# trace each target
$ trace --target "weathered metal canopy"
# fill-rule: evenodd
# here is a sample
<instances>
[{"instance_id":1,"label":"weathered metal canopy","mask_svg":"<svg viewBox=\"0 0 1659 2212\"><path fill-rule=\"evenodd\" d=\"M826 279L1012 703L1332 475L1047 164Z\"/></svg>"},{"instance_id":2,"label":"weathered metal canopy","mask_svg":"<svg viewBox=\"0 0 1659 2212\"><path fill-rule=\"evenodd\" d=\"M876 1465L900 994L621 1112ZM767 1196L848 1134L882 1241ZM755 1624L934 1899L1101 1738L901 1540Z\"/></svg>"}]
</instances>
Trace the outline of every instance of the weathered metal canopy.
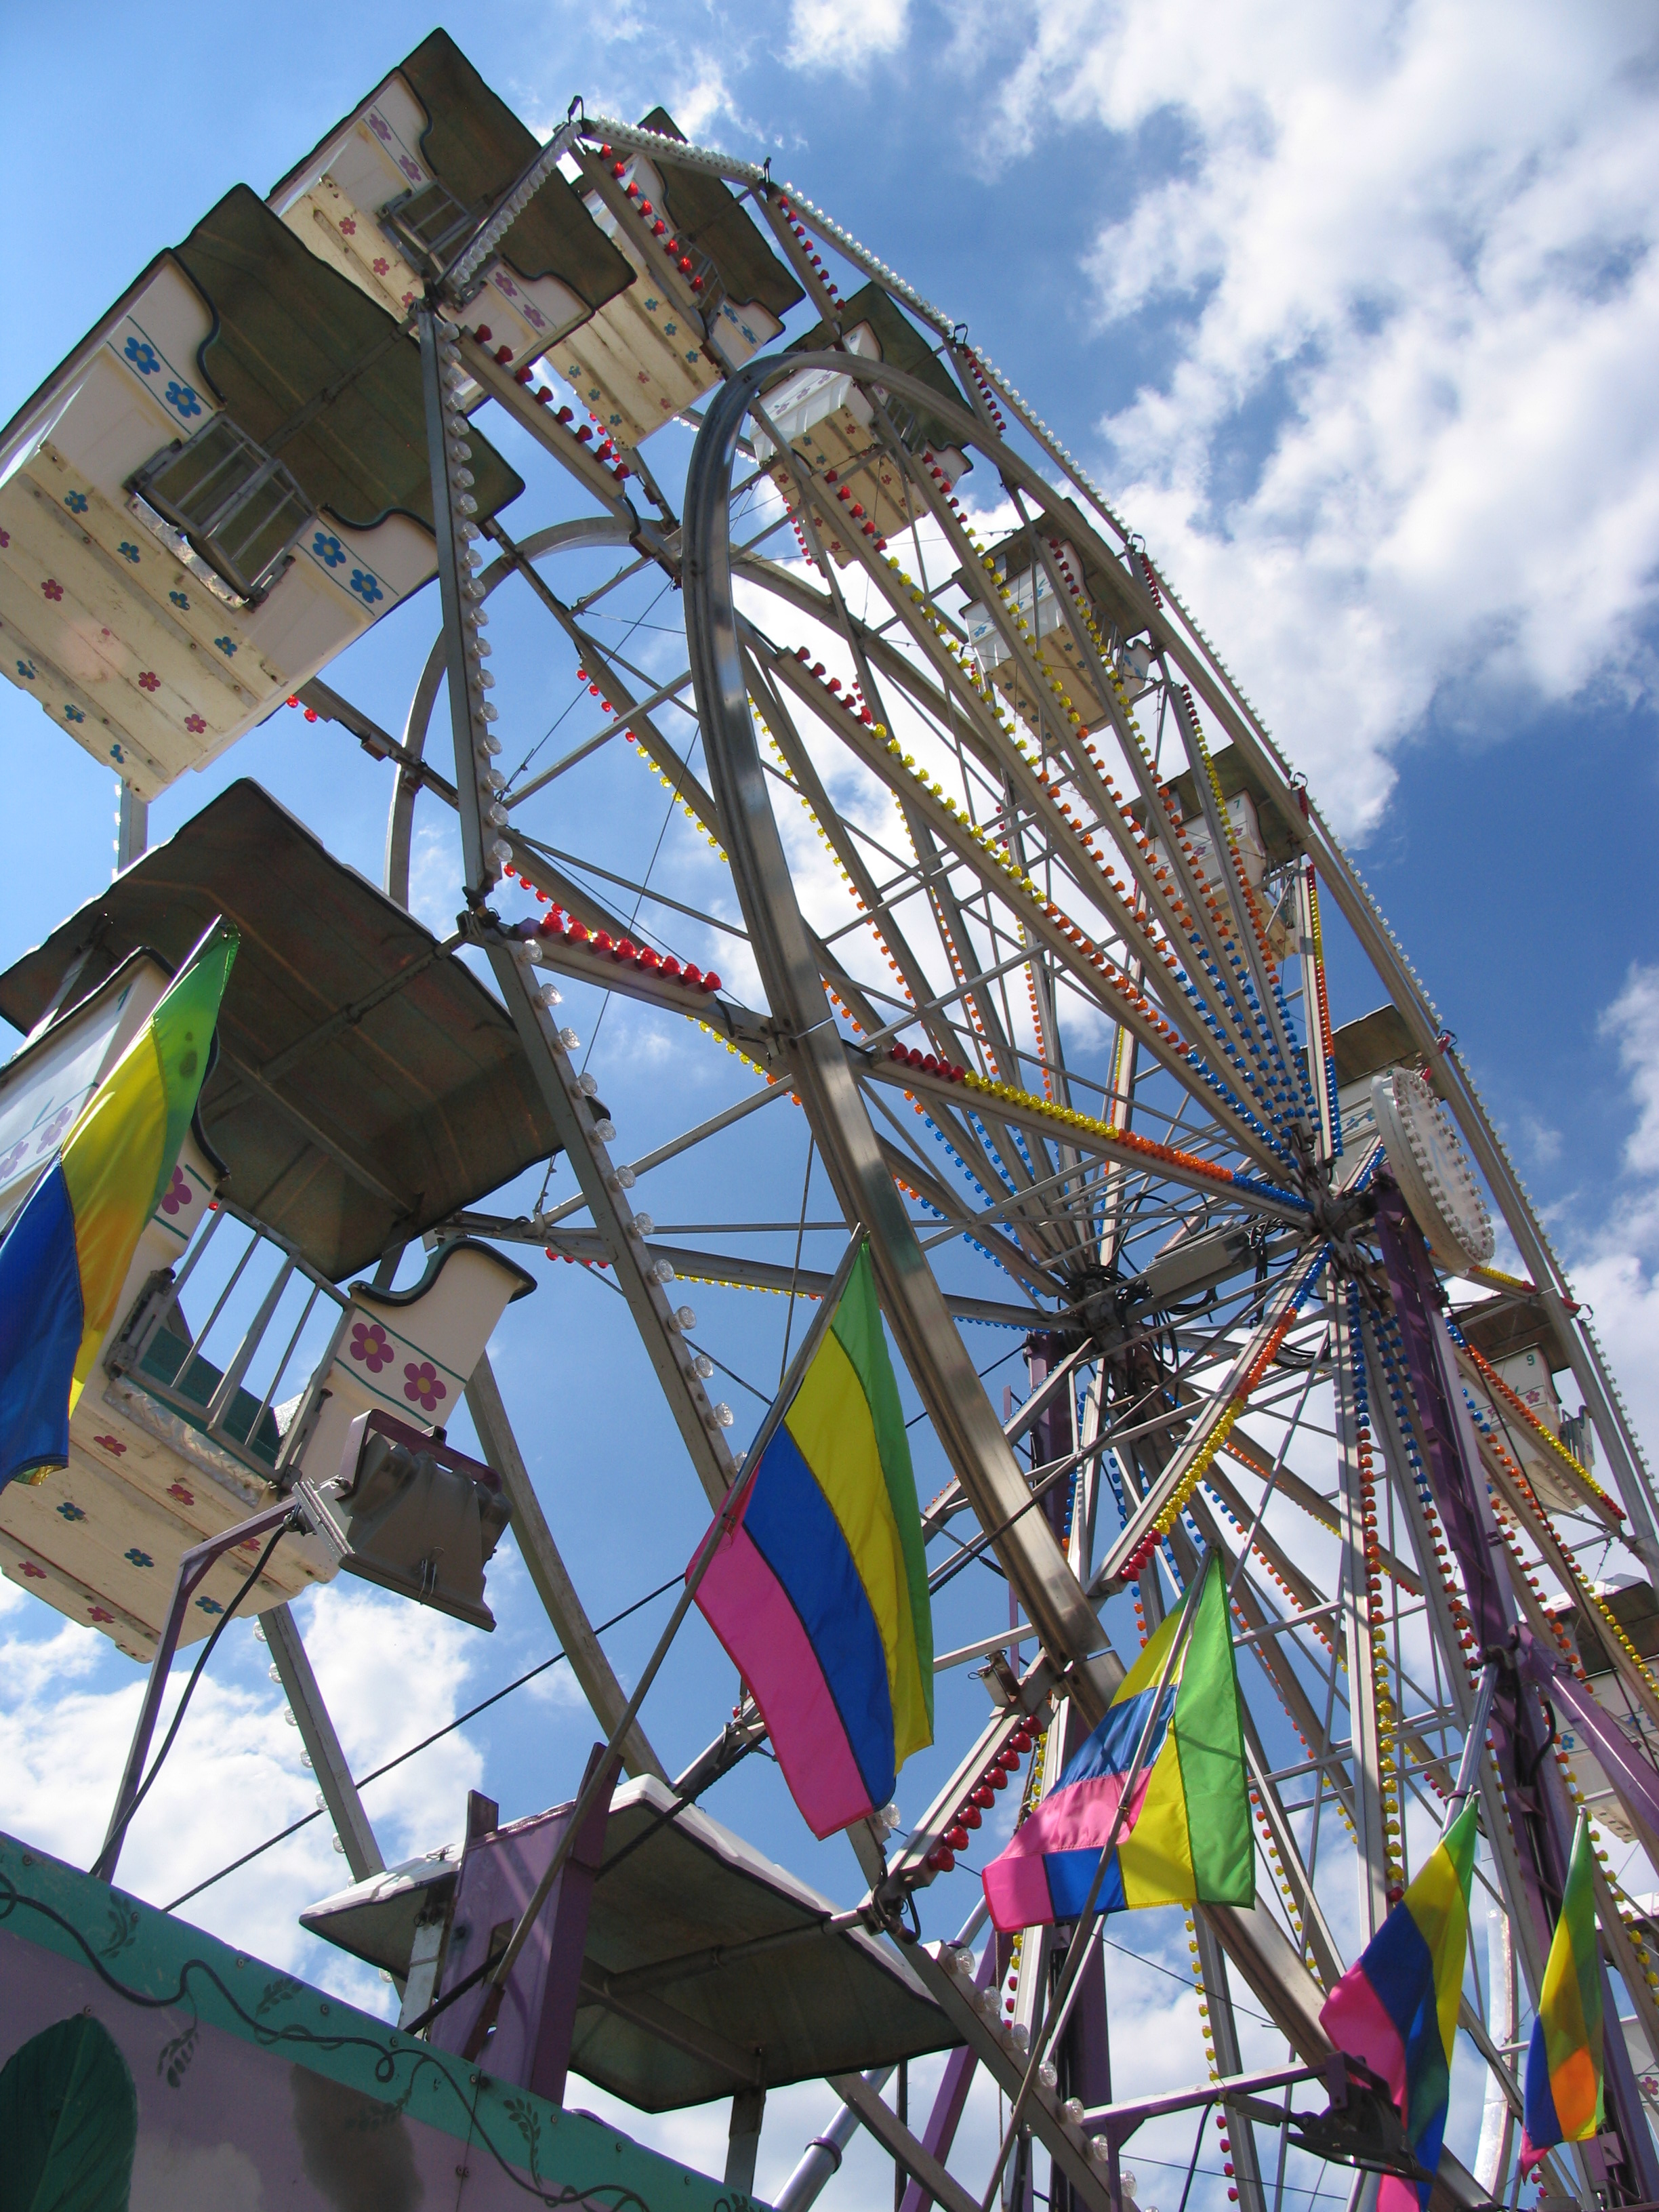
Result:
<instances>
[{"instance_id":1,"label":"weathered metal canopy","mask_svg":"<svg viewBox=\"0 0 1659 2212\"><path fill-rule=\"evenodd\" d=\"M0 976L0 1014L25 1032L35 1024L77 957L88 955L69 996L76 1003L141 945L174 968L216 913L235 923L243 939L221 1013L218 1062L203 1092L200 1116L205 1136L231 1171L227 1190L246 1211L295 1242L318 1270L337 1280L493 1190L557 1148L555 1134L509 1018L484 986L416 920L339 860L255 782L239 781Z\"/></svg>"},{"instance_id":2,"label":"weathered metal canopy","mask_svg":"<svg viewBox=\"0 0 1659 2212\"><path fill-rule=\"evenodd\" d=\"M678 1810L673 1789L650 1774L623 1785L613 1798L601 1870L592 1893L571 2065L592 2081L646 2111L674 2110L749 2087L771 2087L896 2061L951 2045L958 2039L944 2014L906 1972L899 1957L861 1927L828 1928L832 1904L693 1806ZM446 1907L461 1858L459 1845L373 1875L301 1913L303 1926L356 1956L395 1974L408 1972L417 1919Z\"/></svg>"}]
</instances>

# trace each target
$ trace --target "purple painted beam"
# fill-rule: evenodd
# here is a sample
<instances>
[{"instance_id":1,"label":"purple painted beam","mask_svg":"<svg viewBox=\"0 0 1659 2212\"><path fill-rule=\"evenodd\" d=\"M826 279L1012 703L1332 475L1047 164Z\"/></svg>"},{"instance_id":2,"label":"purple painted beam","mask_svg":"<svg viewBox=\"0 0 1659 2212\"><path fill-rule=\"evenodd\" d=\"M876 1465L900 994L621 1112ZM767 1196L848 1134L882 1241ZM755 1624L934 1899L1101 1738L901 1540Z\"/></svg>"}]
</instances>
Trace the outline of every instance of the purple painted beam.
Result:
<instances>
[{"instance_id":1,"label":"purple painted beam","mask_svg":"<svg viewBox=\"0 0 1659 2212\"><path fill-rule=\"evenodd\" d=\"M568 2066L592 1892L602 1859L611 1791L600 1789L571 1852L514 1966L481 2058L491 2077L532 2089L556 2105L562 2103ZM573 1807L569 1805L501 1827L490 1825L473 1832L471 1816L452 1914L443 1983L452 1988L504 1947L564 1834ZM433 2021L428 2035L434 2046L464 2054L491 1986L483 1981ZM583 1777L583 1789L605 1756L604 1746L594 1747Z\"/></svg>"},{"instance_id":2,"label":"purple painted beam","mask_svg":"<svg viewBox=\"0 0 1659 2212\"><path fill-rule=\"evenodd\" d=\"M1526 1680L1528 1633L1518 1620L1471 1427L1462 1413L1461 1385L1441 1311L1445 1301L1425 1242L1391 1177L1377 1175L1377 1224L1389 1289L1402 1340L1430 1485L1459 1567L1481 1653L1501 1662L1488 1731L1516 1842L1517 1862L1541 1957L1546 1955L1565 1886L1572 1825L1571 1808L1550 1752L1552 1741L1534 1680ZM1622 2036L1611 2036L1605 2055L1607 2116L1629 2161L1623 2169L1606 2165L1595 2146L1584 2147L1593 2184L1618 2197L1628 2174L1638 2203L1659 2201L1659 2160ZM1601 1965L1604 2017L1617 2018L1609 1978ZM1551 1684L1552 1695L1561 1692L1565 1677L1558 1674ZM1587 1722L1572 1708L1589 1735L1598 1712Z\"/></svg>"},{"instance_id":3,"label":"purple painted beam","mask_svg":"<svg viewBox=\"0 0 1659 2212\"><path fill-rule=\"evenodd\" d=\"M963 2110L977 2061L972 2047L965 2045L951 2052L922 2139L923 2148L941 2164L946 2163ZM975 1989L981 1991L992 1985L1000 1959L1006 1962L998 1938L988 1937L975 1978ZM914 2179L908 2184L901 2203L901 2212L927 2212L936 2200Z\"/></svg>"}]
</instances>

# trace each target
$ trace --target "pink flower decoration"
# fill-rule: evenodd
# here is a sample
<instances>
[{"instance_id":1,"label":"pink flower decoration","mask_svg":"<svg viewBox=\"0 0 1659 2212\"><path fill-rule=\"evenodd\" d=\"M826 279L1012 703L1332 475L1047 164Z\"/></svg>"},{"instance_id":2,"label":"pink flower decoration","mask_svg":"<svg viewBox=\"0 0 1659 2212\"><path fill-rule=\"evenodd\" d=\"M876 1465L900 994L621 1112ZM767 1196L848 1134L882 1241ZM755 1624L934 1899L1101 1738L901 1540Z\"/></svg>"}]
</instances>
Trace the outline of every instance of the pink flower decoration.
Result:
<instances>
[{"instance_id":1,"label":"pink flower decoration","mask_svg":"<svg viewBox=\"0 0 1659 2212\"><path fill-rule=\"evenodd\" d=\"M95 1443L118 1456L125 1455L127 1449L125 1443L111 1435L96 1436L93 1440Z\"/></svg>"},{"instance_id":2,"label":"pink flower decoration","mask_svg":"<svg viewBox=\"0 0 1659 2212\"><path fill-rule=\"evenodd\" d=\"M0 549L9 548L10 543L9 533L0 528Z\"/></svg>"},{"instance_id":3,"label":"pink flower decoration","mask_svg":"<svg viewBox=\"0 0 1659 2212\"><path fill-rule=\"evenodd\" d=\"M46 1578L45 1570L29 1561L25 1560L21 1564L21 1572L27 1578Z\"/></svg>"},{"instance_id":4,"label":"pink flower decoration","mask_svg":"<svg viewBox=\"0 0 1659 2212\"><path fill-rule=\"evenodd\" d=\"M410 1363L405 1365L404 1396L411 1401L418 1402L425 1412L433 1412L447 1394L446 1385L439 1377L432 1362L428 1360L416 1364Z\"/></svg>"},{"instance_id":5,"label":"pink flower decoration","mask_svg":"<svg viewBox=\"0 0 1659 2212\"><path fill-rule=\"evenodd\" d=\"M137 679L139 685L149 692L154 693L160 689L160 677L153 672L145 671L140 673Z\"/></svg>"},{"instance_id":6,"label":"pink flower decoration","mask_svg":"<svg viewBox=\"0 0 1659 2212\"><path fill-rule=\"evenodd\" d=\"M0 1180L9 1176L26 1154L29 1146L26 1139L14 1146L0 1160Z\"/></svg>"},{"instance_id":7,"label":"pink flower decoration","mask_svg":"<svg viewBox=\"0 0 1659 2212\"><path fill-rule=\"evenodd\" d=\"M113 1622L114 1617L112 1613L97 1605L88 1608L88 1618L95 1623L110 1624Z\"/></svg>"},{"instance_id":8,"label":"pink flower decoration","mask_svg":"<svg viewBox=\"0 0 1659 2212\"><path fill-rule=\"evenodd\" d=\"M61 601L64 595L63 586L54 579L49 578L43 582L42 588L44 596L50 601Z\"/></svg>"},{"instance_id":9,"label":"pink flower decoration","mask_svg":"<svg viewBox=\"0 0 1659 2212\"><path fill-rule=\"evenodd\" d=\"M193 1493L181 1482L176 1482L169 1486L167 1494L179 1502L187 1506L193 1505L194 1500Z\"/></svg>"},{"instance_id":10,"label":"pink flower decoration","mask_svg":"<svg viewBox=\"0 0 1659 2212\"><path fill-rule=\"evenodd\" d=\"M383 142L389 143L392 136L392 131L378 113L371 112L368 119L372 127Z\"/></svg>"},{"instance_id":11,"label":"pink flower decoration","mask_svg":"<svg viewBox=\"0 0 1659 2212\"><path fill-rule=\"evenodd\" d=\"M392 1348L381 1324L357 1322L353 1325L349 1346L350 1357L366 1365L371 1373L377 1373L392 1359Z\"/></svg>"},{"instance_id":12,"label":"pink flower decoration","mask_svg":"<svg viewBox=\"0 0 1659 2212\"><path fill-rule=\"evenodd\" d=\"M207 726L204 719L198 714L193 714L186 717L185 726L187 731L193 734L199 734L204 732Z\"/></svg>"},{"instance_id":13,"label":"pink flower decoration","mask_svg":"<svg viewBox=\"0 0 1659 2212\"><path fill-rule=\"evenodd\" d=\"M389 270L389 262L384 257L377 257L372 264L374 272L378 276L385 276Z\"/></svg>"},{"instance_id":14,"label":"pink flower decoration","mask_svg":"<svg viewBox=\"0 0 1659 2212\"><path fill-rule=\"evenodd\" d=\"M422 173L418 163L407 155L400 158L399 165L406 175L416 184L423 181Z\"/></svg>"},{"instance_id":15,"label":"pink flower decoration","mask_svg":"<svg viewBox=\"0 0 1659 2212\"><path fill-rule=\"evenodd\" d=\"M349 236L355 235L357 228L355 219L349 216L342 219L339 228L343 235Z\"/></svg>"},{"instance_id":16,"label":"pink flower decoration","mask_svg":"<svg viewBox=\"0 0 1659 2212\"><path fill-rule=\"evenodd\" d=\"M189 1181L181 1169L175 1166L170 1185L161 1201L161 1210L170 1216L177 1214L182 1208L188 1207L192 1203L192 1194Z\"/></svg>"}]
</instances>

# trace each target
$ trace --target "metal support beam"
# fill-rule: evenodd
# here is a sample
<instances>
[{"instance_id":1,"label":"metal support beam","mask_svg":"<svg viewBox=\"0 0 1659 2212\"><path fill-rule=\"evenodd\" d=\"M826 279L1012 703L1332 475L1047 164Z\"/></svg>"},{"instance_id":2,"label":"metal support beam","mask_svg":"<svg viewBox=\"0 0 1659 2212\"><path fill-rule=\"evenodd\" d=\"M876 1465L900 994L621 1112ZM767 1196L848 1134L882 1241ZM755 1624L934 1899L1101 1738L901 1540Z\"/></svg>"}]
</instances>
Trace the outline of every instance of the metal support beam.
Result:
<instances>
[{"instance_id":1,"label":"metal support beam","mask_svg":"<svg viewBox=\"0 0 1659 2212\"><path fill-rule=\"evenodd\" d=\"M258 1619L264 1638L351 1874L359 1881L385 1869L385 1863L299 1632L287 1603L267 1609Z\"/></svg>"},{"instance_id":2,"label":"metal support beam","mask_svg":"<svg viewBox=\"0 0 1659 2212\"><path fill-rule=\"evenodd\" d=\"M514 1435L487 1352L482 1353L466 1389L466 1400L486 1460L501 1477L512 1509L512 1534L576 1679L608 1738L621 1719L628 1700L599 1644L557 1548ZM669 1778L636 1719L620 1747L623 1764L630 1777L650 1772Z\"/></svg>"},{"instance_id":3,"label":"metal support beam","mask_svg":"<svg viewBox=\"0 0 1659 2212\"><path fill-rule=\"evenodd\" d=\"M1363 1346L1352 1321L1346 1286L1339 1286L1333 1318L1334 1358L1333 1378L1339 1455L1338 1510L1341 1529L1340 1623L1347 1670L1352 1741L1352 1792L1350 1802L1354 1823L1360 1933L1366 1942L1376 1935L1388 1914L1389 1856L1380 1765L1381 1754L1372 1636L1382 1623L1383 1602L1380 1575L1375 1598L1371 1592L1365 1521L1368 1481L1360 1455L1360 1400L1355 1364L1363 1362Z\"/></svg>"},{"instance_id":4,"label":"metal support beam","mask_svg":"<svg viewBox=\"0 0 1659 2212\"><path fill-rule=\"evenodd\" d=\"M785 2185L774 2201L774 2212L807 2212L827 2185L841 2169L843 2154L860 2123L858 2112L844 2101L828 2126L810 2142ZM871 2088L878 2094L895 2069L890 2066L867 2070L862 2078Z\"/></svg>"},{"instance_id":5,"label":"metal support beam","mask_svg":"<svg viewBox=\"0 0 1659 2212\"><path fill-rule=\"evenodd\" d=\"M118 785L118 799L115 873L118 875L145 853L148 842L148 802L124 781Z\"/></svg>"},{"instance_id":6,"label":"metal support beam","mask_svg":"<svg viewBox=\"0 0 1659 2212\"><path fill-rule=\"evenodd\" d=\"M732 2097L724 2176L725 2186L744 2197L752 2194L766 2099L763 2085L740 2089Z\"/></svg>"},{"instance_id":7,"label":"metal support beam","mask_svg":"<svg viewBox=\"0 0 1659 2212\"><path fill-rule=\"evenodd\" d=\"M976 2200L930 2154L861 2075L830 2076L830 2086L841 2095L869 2131L912 2177L924 2184L930 2196L950 2212L981 2212Z\"/></svg>"},{"instance_id":8,"label":"metal support beam","mask_svg":"<svg viewBox=\"0 0 1659 2212\"><path fill-rule=\"evenodd\" d=\"M1237 2030L1232 2006L1226 1959L1213 1927L1201 1917L1194 1920L1218 2069L1224 2076L1237 2076L1243 2072ZM1228 2100L1226 2106L1240 2212L1266 2212L1261 2166L1252 2120L1242 2104Z\"/></svg>"}]
</instances>

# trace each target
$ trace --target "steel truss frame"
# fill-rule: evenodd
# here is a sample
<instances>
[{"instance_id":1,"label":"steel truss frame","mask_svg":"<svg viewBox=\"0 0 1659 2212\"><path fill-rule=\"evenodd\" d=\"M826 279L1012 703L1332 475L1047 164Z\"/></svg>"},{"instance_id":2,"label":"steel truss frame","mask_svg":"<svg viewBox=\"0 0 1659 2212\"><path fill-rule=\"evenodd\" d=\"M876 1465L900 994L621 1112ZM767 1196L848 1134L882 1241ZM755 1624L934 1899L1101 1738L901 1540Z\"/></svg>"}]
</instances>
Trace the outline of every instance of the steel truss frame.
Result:
<instances>
[{"instance_id":1,"label":"steel truss frame","mask_svg":"<svg viewBox=\"0 0 1659 2212\"><path fill-rule=\"evenodd\" d=\"M1443 1023L1342 848L1169 583L1081 471L960 331L810 204L762 171L608 120L567 125L521 180L599 142L712 171L744 191L833 329L845 319L797 227L878 283L935 337L971 403L964 409L902 370L835 349L757 361L714 388L697 432L681 522L647 476L658 516L644 520L478 356L455 301L505 217L497 212L418 311L443 619L398 740L318 684L306 699L397 767L385 883L406 904L414 802L424 788L458 812L466 938L484 952L579 1183L579 1195L524 1224L470 1217L452 1225L608 1262L711 1507L738 1474L706 1370L665 1288L710 1255L644 1231L629 1194L635 1177L780 1096L798 1099L843 1219L868 1227L885 1317L952 1474L927 1531L971 1511L1038 1655L1024 1673L993 1658L994 1716L898 1851L868 1826L853 1832L871 1922L891 1936L963 2038L931 2119L914 2133L882 2099L879 2073L830 2084L911 2179L906 2207L973 2203L946 2165L974 2067L1018 2094L1022 2053L995 2007L1006 1961L914 1940L899 1907L930 1883L963 1795L1022 1725L1049 1718L1051 1751L1097 1723L1125 1671L1098 1618L1105 1599L1133 1589L1149 1632L1209 1547L1226 1563L1242 1662L1307 1759L1279 1765L1251 1707L1246 1753L1261 1828L1262 1902L1198 1911L1193 1948L1208 2016L1244 2212L1266 2212L1266 2187L1232 1989L1248 1989L1301 2062L1278 2081L1330 2064L1318 2008L1342 1962L1316 1888L1322 1820L1352 1827L1363 1928L1373 1930L1393 1899L1407 1814L1458 1753L1475 1715L1463 1646L1505 1660L1480 1786L1494 1892L1513 1906L1521 1978L1534 1999L1571 1823L1535 1683L1516 1664L1525 1578L1499 1539L1423 1240L1374 1157L1343 1158L1317 933L1321 881L1407 1023L1569 1350L1644 1565L1659 1569L1649 1475L1601 1353ZM532 837L518 807L627 727L726 858L768 1010L707 998L696 1016L751 1060L771 1085L628 1164L599 1133L537 975L544 967L684 1013L684 994L577 941L514 933L490 902L507 866L591 929L626 934L580 863ZM963 516L899 421L923 409L988 464L1022 521L1123 768L1091 744L1012 602L988 580L982 603L1024 696L1042 701L1023 743L942 595L985 565ZM847 376L869 399L914 524L920 589L856 538L844 586L813 516L825 494L768 418L767 397L784 377L817 368ZM1136 637L1215 851L1230 845L1200 717L1236 747L1291 842L1308 1061L1237 854L1210 880L1167 809L1163 769L1133 725L1122 648ZM475 617L485 597L518 578L613 702L607 726L514 792L501 789ZM478 387L537 434L603 510L515 542L463 514L455 456ZM507 1483L532 1577L607 1733L627 1706L557 1551L486 1359L468 1396L486 1452ZM604 591L647 568L680 586L706 784L653 718L684 693L603 644L585 614ZM772 436L817 583L750 544L733 544L734 460L750 422ZM1589 2146L1578 2182L1610 2202L1659 2200L1659 2168L1622 2044L1608 2069L1621 2160ZM1103 2163L1064 2096L1039 2085L1028 2110L1060 2192L1094 2208L1117 2197L1115 2148ZM859 909L842 933L808 923L775 813L785 795L808 809ZM997 1418L962 1340L963 1317L1031 1328L1031 1395L1017 1417ZM846 713L738 596L740 583L818 626L853 664L862 713ZM823 731L898 811L909 860L836 802L823 765ZM928 1252L969 1236L1006 1271L1000 1301L945 1291ZM1092 1091L1065 1059L1061 1021L1080 1007L1115 1024L1112 1079ZM1604 1942L1659 2057L1659 2022L1638 1944L1605 1890ZM609 547L625 564L599 592L562 599L538 563ZM1309 1399L1329 1382L1334 1492L1287 1464L1291 1445L1321 1432ZM1510 2113L1514 1996L1492 2019L1464 2014ZM799 2212L829 2179L855 2121L828 2128L781 2200ZM1483 2203L1509 2154L1507 2119L1473 2177L1446 2155L1439 2179L1452 2202ZM1286 1540L1283 1509L1299 1510L1334 1550L1333 1593ZM324 1786L355 1869L374 1849L349 1781ZM721 1255L725 1280L821 1290L817 1273ZM1013 2003L1036 2037L1046 1947L1028 1944ZM975 1206L899 1109L908 1102L986 1200ZM439 694L448 696L453 781L426 758ZM1068 586L1052 540L1084 556L1101 622ZM945 749L919 769L888 732L923 723ZM882 946L890 986L841 941L858 930ZM663 1770L637 1722L623 1743L631 1771ZM1528 1534L1565 1562L1547 1513L1526 1509ZM910 1032L938 1070L881 1056ZM1122 1526L1097 1544L1099 1504L1114 1490ZM923 526L951 573L927 585ZM1311 1775L1307 1804L1287 1804L1282 1783ZM918 1235L917 1202L942 1220L937 1237ZM1023 972L1032 995L1029 1020L1008 988ZM306 1700L304 1662L277 1656ZM1010 444L1006 408L1040 459ZM854 580L883 614L854 612ZM931 763L950 756L960 798Z\"/></svg>"}]
</instances>

